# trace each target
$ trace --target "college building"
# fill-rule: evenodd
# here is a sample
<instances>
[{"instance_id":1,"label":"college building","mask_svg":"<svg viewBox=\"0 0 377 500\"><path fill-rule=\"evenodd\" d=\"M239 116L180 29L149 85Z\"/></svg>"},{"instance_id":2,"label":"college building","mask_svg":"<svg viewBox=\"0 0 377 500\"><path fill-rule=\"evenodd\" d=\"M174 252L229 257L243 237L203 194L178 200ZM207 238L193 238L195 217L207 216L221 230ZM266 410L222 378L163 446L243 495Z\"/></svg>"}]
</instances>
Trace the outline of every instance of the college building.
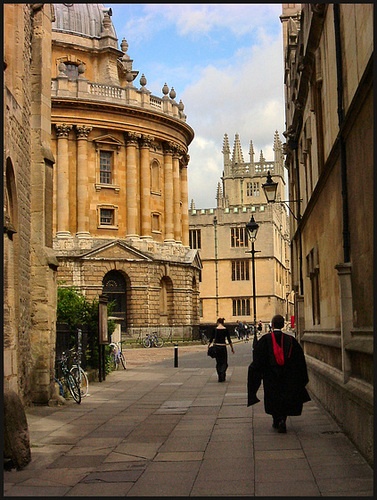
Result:
<instances>
[{"instance_id":1,"label":"college building","mask_svg":"<svg viewBox=\"0 0 377 500\"><path fill-rule=\"evenodd\" d=\"M290 283L290 241L287 210L282 204L268 204L262 186L266 180L268 171L274 175L278 183L278 199L285 200L285 188L283 147L277 131L274 136L274 159L266 160L261 150L259 161L255 161L254 144L250 141L249 160L245 162L239 136L235 134L233 149L231 153L228 137L225 133L222 152L224 157L223 174L217 188L217 206L209 209L196 208L192 200L189 212L190 248L199 249L202 267L199 284L200 325L213 325L218 317L224 317L227 324L234 324L240 320L249 324L254 322L254 307L252 277L252 261L246 227L252 216L259 226L255 244L255 286L256 320L262 320L266 329L274 314L281 314L289 321L293 310Z\"/></svg>"},{"instance_id":2,"label":"college building","mask_svg":"<svg viewBox=\"0 0 377 500\"><path fill-rule=\"evenodd\" d=\"M289 218L292 250L292 272L297 336L305 350L311 390L369 461L373 460L373 238L373 4L323 4L284 4L282 17L284 45L286 129L287 148L286 165L288 172L290 198L303 200L291 206L296 217Z\"/></svg>"}]
</instances>

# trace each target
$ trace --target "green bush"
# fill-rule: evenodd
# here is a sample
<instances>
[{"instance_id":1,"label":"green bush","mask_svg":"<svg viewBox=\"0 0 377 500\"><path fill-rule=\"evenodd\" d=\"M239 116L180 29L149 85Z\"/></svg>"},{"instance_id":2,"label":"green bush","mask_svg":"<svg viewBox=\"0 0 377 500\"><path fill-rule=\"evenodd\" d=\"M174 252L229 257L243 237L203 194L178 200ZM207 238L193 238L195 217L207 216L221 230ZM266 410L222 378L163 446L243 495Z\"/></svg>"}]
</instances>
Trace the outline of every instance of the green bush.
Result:
<instances>
[{"instance_id":1,"label":"green bush","mask_svg":"<svg viewBox=\"0 0 377 500\"><path fill-rule=\"evenodd\" d=\"M85 354L90 368L98 368L99 352L98 332L99 318L99 300L97 299L90 301L82 294L73 287L64 287L61 283L58 287L57 316L57 322L67 324L71 330L70 347L74 346L76 341L76 330L84 325L88 325L88 336L87 349ZM116 324L113 320L108 320L108 331L110 335L114 331ZM110 316L114 307L114 302L108 303L108 315ZM108 353L108 348L105 352ZM109 364L106 361L106 366Z\"/></svg>"}]
</instances>

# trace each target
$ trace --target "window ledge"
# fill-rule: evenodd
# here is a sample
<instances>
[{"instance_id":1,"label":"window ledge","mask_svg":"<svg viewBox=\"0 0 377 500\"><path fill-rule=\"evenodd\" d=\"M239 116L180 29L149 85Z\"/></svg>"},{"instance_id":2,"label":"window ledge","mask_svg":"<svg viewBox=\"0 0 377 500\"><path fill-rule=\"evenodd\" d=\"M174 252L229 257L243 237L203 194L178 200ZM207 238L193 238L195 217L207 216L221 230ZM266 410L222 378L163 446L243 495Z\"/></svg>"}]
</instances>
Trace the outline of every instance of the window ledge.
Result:
<instances>
[{"instance_id":1,"label":"window ledge","mask_svg":"<svg viewBox=\"0 0 377 500\"><path fill-rule=\"evenodd\" d=\"M119 192L120 188L120 186L114 184L110 184L96 183L95 186L96 191L98 191L102 189L112 189L117 192Z\"/></svg>"},{"instance_id":2,"label":"window ledge","mask_svg":"<svg viewBox=\"0 0 377 500\"><path fill-rule=\"evenodd\" d=\"M112 225L98 225L97 228L100 229L105 229L118 230L118 226Z\"/></svg>"}]
</instances>

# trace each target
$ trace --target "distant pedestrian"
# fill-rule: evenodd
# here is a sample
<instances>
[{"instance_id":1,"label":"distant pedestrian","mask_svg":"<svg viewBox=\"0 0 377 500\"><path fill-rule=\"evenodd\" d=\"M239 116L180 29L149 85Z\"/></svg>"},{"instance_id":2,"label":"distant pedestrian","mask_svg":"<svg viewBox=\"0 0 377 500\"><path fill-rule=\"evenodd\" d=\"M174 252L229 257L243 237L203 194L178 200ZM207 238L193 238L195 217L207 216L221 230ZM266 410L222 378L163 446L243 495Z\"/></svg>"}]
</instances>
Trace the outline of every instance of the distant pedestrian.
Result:
<instances>
[{"instance_id":1,"label":"distant pedestrian","mask_svg":"<svg viewBox=\"0 0 377 500\"><path fill-rule=\"evenodd\" d=\"M247 382L248 398L248 407L260 401L256 395L263 378L265 412L273 417L273 427L281 433L286 433L286 419L288 415L301 415L303 403L310 401L310 397L305 387L309 380L304 353L299 343L291 335L285 334L281 331L284 325L284 318L280 315L275 315L271 321L272 331L262 336L256 345L253 352L253 362L249 365Z\"/></svg>"},{"instance_id":2,"label":"distant pedestrian","mask_svg":"<svg viewBox=\"0 0 377 500\"><path fill-rule=\"evenodd\" d=\"M241 341L244 337L245 332L244 327L244 325L242 321L239 321L238 326L238 330L239 338Z\"/></svg>"},{"instance_id":3,"label":"distant pedestrian","mask_svg":"<svg viewBox=\"0 0 377 500\"><path fill-rule=\"evenodd\" d=\"M248 341L249 339L249 335L250 329L248 324L246 323L248 322L244 322L244 327L245 337L245 341Z\"/></svg>"},{"instance_id":4,"label":"distant pedestrian","mask_svg":"<svg viewBox=\"0 0 377 500\"><path fill-rule=\"evenodd\" d=\"M218 318L216 326L213 331L210 337L208 346L209 348L213 341L215 348L216 370L218 375L218 382L225 382L226 378L226 372L228 365L228 360L226 338L231 348L233 354L234 354L234 350L233 346L228 329L224 326L225 318Z\"/></svg>"},{"instance_id":5,"label":"distant pedestrian","mask_svg":"<svg viewBox=\"0 0 377 500\"><path fill-rule=\"evenodd\" d=\"M262 321L260 320L257 327L259 337L260 335L261 337L263 326Z\"/></svg>"}]
</instances>

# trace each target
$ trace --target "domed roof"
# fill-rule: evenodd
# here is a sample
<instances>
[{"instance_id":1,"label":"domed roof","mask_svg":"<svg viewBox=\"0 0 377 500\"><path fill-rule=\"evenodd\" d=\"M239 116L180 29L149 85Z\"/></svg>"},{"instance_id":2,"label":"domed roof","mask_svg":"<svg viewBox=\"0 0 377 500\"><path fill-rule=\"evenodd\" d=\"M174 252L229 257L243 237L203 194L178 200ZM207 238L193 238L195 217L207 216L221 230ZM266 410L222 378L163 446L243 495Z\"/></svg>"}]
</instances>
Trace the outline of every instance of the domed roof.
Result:
<instances>
[{"instance_id":1,"label":"domed roof","mask_svg":"<svg viewBox=\"0 0 377 500\"><path fill-rule=\"evenodd\" d=\"M55 20L52 24L53 31L77 34L91 38L95 37L99 37L103 29L102 21L106 12L111 16L111 9L107 9L103 4L94 4L88 3L74 4L53 4L55 13ZM116 33L112 21L109 26L110 34L116 37Z\"/></svg>"}]
</instances>

